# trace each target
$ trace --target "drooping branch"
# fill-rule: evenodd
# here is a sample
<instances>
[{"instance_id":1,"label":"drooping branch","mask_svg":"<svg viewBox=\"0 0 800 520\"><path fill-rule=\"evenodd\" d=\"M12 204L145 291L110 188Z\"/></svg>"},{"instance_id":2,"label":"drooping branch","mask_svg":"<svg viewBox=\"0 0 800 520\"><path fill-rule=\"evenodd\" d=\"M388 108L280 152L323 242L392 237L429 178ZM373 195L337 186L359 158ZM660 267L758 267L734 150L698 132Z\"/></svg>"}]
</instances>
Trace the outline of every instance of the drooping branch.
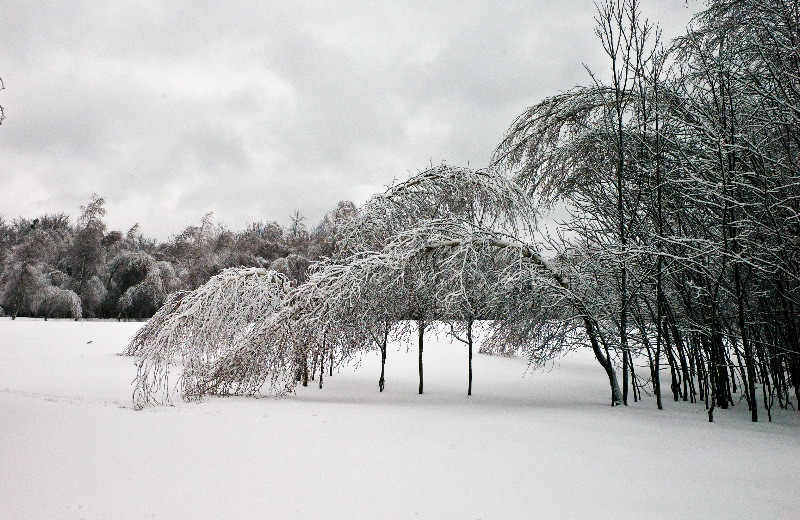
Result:
<instances>
[{"instance_id":1,"label":"drooping branch","mask_svg":"<svg viewBox=\"0 0 800 520\"><path fill-rule=\"evenodd\" d=\"M141 356L134 393L134 401L137 407L159 402L157 394L163 394L161 400L168 403L170 399L169 370L176 362L176 357L181 359L183 371L180 379L185 399L202 393L198 385L210 365L228 353L256 322L264 319L280 309L289 285L287 279L279 273L259 268L233 269L225 270L194 291L174 294L147 324L138 331L123 354Z\"/></svg>"}]
</instances>

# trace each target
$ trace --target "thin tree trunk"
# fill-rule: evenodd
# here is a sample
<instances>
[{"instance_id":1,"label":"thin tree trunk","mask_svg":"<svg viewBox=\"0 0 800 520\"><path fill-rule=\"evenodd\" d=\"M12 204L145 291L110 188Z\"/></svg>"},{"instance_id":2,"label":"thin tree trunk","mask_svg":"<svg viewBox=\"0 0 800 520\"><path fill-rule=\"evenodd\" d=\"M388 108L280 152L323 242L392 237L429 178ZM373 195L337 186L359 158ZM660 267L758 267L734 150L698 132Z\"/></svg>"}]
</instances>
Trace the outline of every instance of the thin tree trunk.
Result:
<instances>
[{"instance_id":1,"label":"thin tree trunk","mask_svg":"<svg viewBox=\"0 0 800 520\"><path fill-rule=\"evenodd\" d=\"M385 367L387 350L388 334L388 328L383 336L383 340L380 346L381 350L381 373L379 381L379 388L380 392L383 392L385 385Z\"/></svg>"},{"instance_id":2,"label":"thin tree trunk","mask_svg":"<svg viewBox=\"0 0 800 520\"><path fill-rule=\"evenodd\" d=\"M467 333L468 351L469 364L468 377L468 391L467 395L471 397L472 393L473 367L472 365L473 353L473 344L472 331L473 321L469 320L467 323L467 328L466 335Z\"/></svg>"},{"instance_id":3,"label":"thin tree trunk","mask_svg":"<svg viewBox=\"0 0 800 520\"><path fill-rule=\"evenodd\" d=\"M660 379L660 360L662 337L661 329L662 325L663 303L663 269L662 242L664 234L663 223L663 199L661 169L661 140L659 111L658 108L655 112L655 136L656 166L655 173L656 177L657 205L657 223L658 235L657 248L658 252L657 261L657 281L656 302L657 314L656 327L657 331L654 367L654 391L656 396L657 406L659 410L663 409ZM656 74L654 74L654 98L657 106L659 102L659 87L660 83Z\"/></svg>"},{"instance_id":4,"label":"thin tree trunk","mask_svg":"<svg viewBox=\"0 0 800 520\"><path fill-rule=\"evenodd\" d=\"M634 402L638 402L641 398L641 394L638 386L635 372L635 368L630 350L628 350L629 365L631 381L632 392L633 394Z\"/></svg>"},{"instance_id":5,"label":"thin tree trunk","mask_svg":"<svg viewBox=\"0 0 800 520\"><path fill-rule=\"evenodd\" d=\"M312 363L310 377L311 380L314 381L316 372L319 354L315 353L312 359Z\"/></svg>"},{"instance_id":6,"label":"thin tree trunk","mask_svg":"<svg viewBox=\"0 0 800 520\"><path fill-rule=\"evenodd\" d=\"M757 402L755 398L755 369L753 355L751 345L748 337L744 309L745 304L739 264L737 261L734 265L734 277L736 296L737 296L738 318L741 337L745 357L745 361L747 376L747 398L751 413L751 422L758 422L758 411Z\"/></svg>"},{"instance_id":7,"label":"thin tree trunk","mask_svg":"<svg viewBox=\"0 0 800 520\"><path fill-rule=\"evenodd\" d=\"M670 368L671 382L671 388L673 395L674 401L679 401L680 397L680 384L678 380L677 364L673 352L672 346L670 339L668 327L665 325L663 330L665 343L665 351Z\"/></svg>"},{"instance_id":8,"label":"thin tree trunk","mask_svg":"<svg viewBox=\"0 0 800 520\"><path fill-rule=\"evenodd\" d=\"M323 379L325 371L324 366L325 355L324 350L323 352L319 354L320 363L319 372L319 389L322 389L323 383Z\"/></svg>"},{"instance_id":9,"label":"thin tree trunk","mask_svg":"<svg viewBox=\"0 0 800 520\"><path fill-rule=\"evenodd\" d=\"M419 373L419 394L423 394L423 358L424 336L425 324L424 320L418 320L418 337L419 359L418 365Z\"/></svg>"},{"instance_id":10,"label":"thin tree trunk","mask_svg":"<svg viewBox=\"0 0 800 520\"><path fill-rule=\"evenodd\" d=\"M661 349L663 340L662 333L662 316L663 312L661 304L662 292L660 264L659 266L659 276L657 288L656 315L656 344L653 362L653 373L652 375L654 392L656 396L656 403L659 410L663 409L663 404L661 391L660 370ZM659 261L661 260L659 255Z\"/></svg>"},{"instance_id":11,"label":"thin tree trunk","mask_svg":"<svg viewBox=\"0 0 800 520\"><path fill-rule=\"evenodd\" d=\"M617 406L622 404L622 393L620 389L617 377L612 363L609 357L604 354L597 337L596 330L590 318L584 315L583 319L585 328L591 344L594 353L598 361L606 372L612 392L611 401L611 406Z\"/></svg>"}]
</instances>

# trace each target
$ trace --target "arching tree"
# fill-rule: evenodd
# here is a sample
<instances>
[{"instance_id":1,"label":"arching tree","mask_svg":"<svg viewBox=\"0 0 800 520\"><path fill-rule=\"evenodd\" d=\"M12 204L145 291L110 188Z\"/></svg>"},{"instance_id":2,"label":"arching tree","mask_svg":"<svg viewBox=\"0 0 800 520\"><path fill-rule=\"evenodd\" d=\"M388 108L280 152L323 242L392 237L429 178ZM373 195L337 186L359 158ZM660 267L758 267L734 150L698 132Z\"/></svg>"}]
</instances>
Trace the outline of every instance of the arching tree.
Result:
<instances>
[{"instance_id":1,"label":"arching tree","mask_svg":"<svg viewBox=\"0 0 800 520\"><path fill-rule=\"evenodd\" d=\"M218 360L227 358L237 345L239 340L257 324L281 309L289 284L285 277L273 271L258 268L236 269L232 268L224 270L194 291L173 294L151 320L137 332L124 354L141 356L134 394L134 401L137 407L159 402L169 402L171 389L169 385L170 368L178 357L183 362L180 380L183 398L194 399L208 393L207 378Z\"/></svg>"},{"instance_id":2,"label":"arching tree","mask_svg":"<svg viewBox=\"0 0 800 520\"><path fill-rule=\"evenodd\" d=\"M535 211L531 201L517 185L492 170L472 170L440 166L421 173L369 200L343 231L337 254L316 266L308 280L273 302L272 312L263 313L252 321L245 309L216 308L230 299L207 296L215 293L234 294L220 280L198 289L191 300L169 301L164 316L158 316L131 342L130 354L146 349L137 386L138 401L145 404L166 377L164 369L175 355L184 355L183 396L193 397L207 393L255 393L269 382L271 389L286 389L297 383L295 375L314 354L344 360L375 346L375 338L390 329L387 322L412 319L423 301L427 320L474 319L478 310L493 316L501 303L512 305L507 297L513 291L535 293L540 301L555 294L557 298L547 300L550 305L564 305L573 312L569 317L582 323L597 357L609 376L614 404L621 398L613 366L596 339L597 325L586 304L570 288L568 279L554 269L525 239L535 234ZM518 320L537 311L528 299L516 298ZM176 330L195 330L202 323L212 324L206 333L192 332L190 342ZM251 291L268 290L274 295L275 288L253 286ZM546 357L540 352L528 352L532 359ZM492 264L492 276L480 271ZM235 317L220 326L222 316ZM181 320L187 320L190 326L177 328ZM534 343L528 336L528 348L535 350ZM397 303L387 307L387 296Z\"/></svg>"}]
</instances>

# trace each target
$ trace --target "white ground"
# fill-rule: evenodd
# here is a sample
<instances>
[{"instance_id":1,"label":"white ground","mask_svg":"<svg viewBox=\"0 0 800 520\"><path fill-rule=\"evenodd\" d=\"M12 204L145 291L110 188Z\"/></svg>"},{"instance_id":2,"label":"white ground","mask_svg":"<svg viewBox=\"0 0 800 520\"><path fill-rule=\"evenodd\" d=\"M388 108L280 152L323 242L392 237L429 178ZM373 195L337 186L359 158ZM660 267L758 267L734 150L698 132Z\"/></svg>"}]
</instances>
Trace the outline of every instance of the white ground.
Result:
<instances>
[{"instance_id":1,"label":"white ground","mask_svg":"<svg viewBox=\"0 0 800 520\"><path fill-rule=\"evenodd\" d=\"M386 392L378 393L379 358L367 357L357 371L348 366L325 381L324 389L302 388L287 398L217 398L200 403L133 411L131 401L134 359L117 356L140 323L9 320L0 318L0 519L103 519L413 518L494 519L516 518L755 519L800 519L800 413L776 410L774 423L750 424L745 407L719 412L711 425L702 406L666 401L666 410L658 411L650 400L625 408L610 408L603 372L589 356L576 353L546 372L527 374L525 360L475 356L474 396L466 398L466 355L464 346L431 338L426 349L426 395L416 395L416 352L389 351Z\"/></svg>"}]
</instances>

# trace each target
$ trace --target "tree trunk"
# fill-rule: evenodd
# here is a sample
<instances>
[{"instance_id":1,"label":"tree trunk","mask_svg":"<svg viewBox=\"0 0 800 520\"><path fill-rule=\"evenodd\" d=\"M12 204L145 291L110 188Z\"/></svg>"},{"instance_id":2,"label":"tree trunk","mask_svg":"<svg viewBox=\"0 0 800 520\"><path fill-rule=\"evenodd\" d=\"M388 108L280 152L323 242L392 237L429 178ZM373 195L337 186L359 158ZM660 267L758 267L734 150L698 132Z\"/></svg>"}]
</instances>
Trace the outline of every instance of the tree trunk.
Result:
<instances>
[{"instance_id":1,"label":"tree trunk","mask_svg":"<svg viewBox=\"0 0 800 520\"><path fill-rule=\"evenodd\" d=\"M640 391L638 387L635 371L635 367L633 362L632 355L630 349L628 351L628 362L630 373L632 393L633 393L634 402L638 402L641 397Z\"/></svg>"},{"instance_id":2,"label":"tree trunk","mask_svg":"<svg viewBox=\"0 0 800 520\"><path fill-rule=\"evenodd\" d=\"M657 330L659 330L657 334L654 365L654 391L656 395L657 407L659 410L663 409L663 404L662 400L660 376L660 368L661 346L662 340L660 328L660 323Z\"/></svg>"},{"instance_id":3,"label":"tree trunk","mask_svg":"<svg viewBox=\"0 0 800 520\"><path fill-rule=\"evenodd\" d=\"M320 354L319 355L320 364L319 371L319 389L322 389L323 383L323 377L325 372L324 365L325 356L324 352Z\"/></svg>"},{"instance_id":4,"label":"tree trunk","mask_svg":"<svg viewBox=\"0 0 800 520\"><path fill-rule=\"evenodd\" d=\"M467 395L470 396L472 395L472 390L473 368L472 364L473 356L473 344L472 331L473 321L469 320L467 324L467 329L468 355L469 362L468 379L468 391Z\"/></svg>"},{"instance_id":5,"label":"tree trunk","mask_svg":"<svg viewBox=\"0 0 800 520\"><path fill-rule=\"evenodd\" d=\"M664 233L663 222L663 199L661 169L661 138L659 110L655 110L655 136L656 166L655 173L656 177L657 209L656 215L658 234L657 248L658 252L657 261L657 279L656 302L657 315L656 324L657 333L653 376L654 380L654 392L656 396L657 406L659 410L663 409L660 379L660 361L662 337L661 326L663 309L662 305L663 299L663 258L661 251ZM657 78L654 84L654 99L658 106L660 83Z\"/></svg>"},{"instance_id":6,"label":"tree trunk","mask_svg":"<svg viewBox=\"0 0 800 520\"><path fill-rule=\"evenodd\" d=\"M744 306L745 306L745 298L742 285L739 263L737 261L734 265L734 278L737 301L738 319L742 343L745 357L745 361L747 376L747 395L751 413L751 422L758 422L758 411L757 402L755 396L755 370L753 354L747 331Z\"/></svg>"},{"instance_id":7,"label":"tree trunk","mask_svg":"<svg viewBox=\"0 0 800 520\"><path fill-rule=\"evenodd\" d=\"M623 363L622 369L623 373L623 403L626 407L628 404L629 382L629 355L627 341L627 333L623 327L626 327L626 321L625 311L621 310L621 322L620 341L622 353ZM626 279L624 275L622 280ZM623 282L623 287L625 287L625 283Z\"/></svg>"},{"instance_id":8,"label":"tree trunk","mask_svg":"<svg viewBox=\"0 0 800 520\"><path fill-rule=\"evenodd\" d=\"M679 401L680 397L680 384L678 380L679 376L678 375L677 364L673 352L672 345L669 340L670 338L668 328L665 323L664 329L665 351L670 368L671 382L670 388L671 388L675 402Z\"/></svg>"},{"instance_id":9,"label":"tree trunk","mask_svg":"<svg viewBox=\"0 0 800 520\"><path fill-rule=\"evenodd\" d=\"M383 392L385 385L385 374L386 352L386 342L384 341L381 346L381 372L379 382L379 388L380 392Z\"/></svg>"},{"instance_id":10,"label":"tree trunk","mask_svg":"<svg viewBox=\"0 0 800 520\"><path fill-rule=\"evenodd\" d=\"M317 366L319 354L315 353L312 359L312 364L310 374L310 380L314 381L317 368Z\"/></svg>"},{"instance_id":11,"label":"tree trunk","mask_svg":"<svg viewBox=\"0 0 800 520\"><path fill-rule=\"evenodd\" d=\"M418 337L419 359L418 363L419 375L419 388L418 393L423 395L423 358L424 336L425 323L424 320L417 320L418 328Z\"/></svg>"},{"instance_id":12,"label":"tree trunk","mask_svg":"<svg viewBox=\"0 0 800 520\"><path fill-rule=\"evenodd\" d=\"M584 316L583 319L585 328L590 340L591 345L597 360L605 370L611 387L611 406L617 406L622 404L622 396L615 370L611 361L603 352L599 344L597 337L596 330L590 318Z\"/></svg>"}]
</instances>

